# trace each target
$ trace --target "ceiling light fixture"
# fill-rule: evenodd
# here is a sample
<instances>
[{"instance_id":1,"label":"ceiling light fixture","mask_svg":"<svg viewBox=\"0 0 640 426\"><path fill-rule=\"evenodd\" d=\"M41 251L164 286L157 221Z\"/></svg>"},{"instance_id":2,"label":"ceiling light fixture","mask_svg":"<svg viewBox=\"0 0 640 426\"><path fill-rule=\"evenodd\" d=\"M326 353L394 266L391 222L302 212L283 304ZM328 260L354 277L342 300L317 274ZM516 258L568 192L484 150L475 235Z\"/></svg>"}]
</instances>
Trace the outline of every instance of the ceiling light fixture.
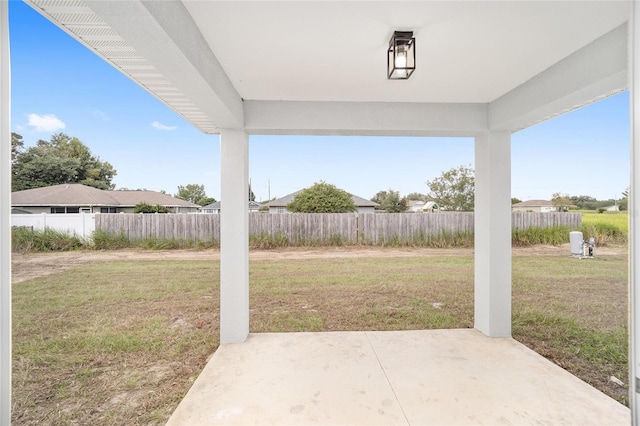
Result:
<instances>
[{"instance_id":1,"label":"ceiling light fixture","mask_svg":"<svg viewBox=\"0 0 640 426\"><path fill-rule=\"evenodd\" d=\"M412 31L395 31L392 36L389 42L389 46L387 54L387 75L388 79L408 79L415 70L415 39Z\"/></svg>"}]
</instances>

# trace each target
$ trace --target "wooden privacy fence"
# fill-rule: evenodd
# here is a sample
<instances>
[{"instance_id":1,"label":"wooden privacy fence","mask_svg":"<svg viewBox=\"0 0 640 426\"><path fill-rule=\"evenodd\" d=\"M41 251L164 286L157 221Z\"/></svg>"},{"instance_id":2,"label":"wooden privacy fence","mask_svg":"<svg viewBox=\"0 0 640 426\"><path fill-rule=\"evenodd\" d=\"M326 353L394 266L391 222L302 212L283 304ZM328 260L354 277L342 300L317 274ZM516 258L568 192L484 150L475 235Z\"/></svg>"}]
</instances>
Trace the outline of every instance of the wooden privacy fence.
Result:
<instances>
[{"instance_id":1,"label":"wooden privacy fence","mask_svg":"<svg viewBox=\"0 0 640 426\"><path fill-rule=\"evenodd\" d=\"M414 242L433 236L464 234L471 235L474 231L474 214L470 212L441 212L435 213L324 214L287 213L283 214L253 213L249 215L249 230L252 237L286 238L290 244L333 243L353 244L357 243L374 244L383 244L393 241ZM214 214L97 214L95 220L96 229L115 235L125 234L130 240L147 239L172 239L190 241L219 241L220 229L220 215ZM512 229L543 228L555 226L565 226L572 229L579 229L581 225L581 213L542 213L518 212L512 214Z\"/></svg>"},{"instance_id":2,"label":"wooden privacy fence","mask_svg":"<svg viewBox=\"0 0 640 426\"><path fill-rule=\"evenodd\" d=\"M220 230L220 216L213 214L96 214L96 230L100 230L112 235L118 235L122 233L131 240L154 239L164 240L169 239L192 241L204 241L219 240Z\"/></svg>"}]
</instances>

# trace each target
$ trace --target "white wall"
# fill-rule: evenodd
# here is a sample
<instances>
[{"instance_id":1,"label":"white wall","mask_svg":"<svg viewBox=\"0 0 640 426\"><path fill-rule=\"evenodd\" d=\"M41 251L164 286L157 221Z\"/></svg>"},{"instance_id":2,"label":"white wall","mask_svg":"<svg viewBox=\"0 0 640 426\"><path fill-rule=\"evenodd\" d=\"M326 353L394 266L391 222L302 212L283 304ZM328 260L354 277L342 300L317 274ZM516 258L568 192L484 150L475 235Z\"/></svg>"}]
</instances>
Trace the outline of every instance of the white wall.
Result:
<instances>
[{"instance_id":1,"label":"white wall","mask_svg":"<svg viewBox=\"0 0 640 426\"><path fill-rule=\"evenodd\" d=\"M11 214L11 226L23 226L32 227L38 230L42 230L49 228L59 231L77 235L79 237L91 239L92 235L95 230L95 214Z\"/></svg>"},{"instance_id":2,"label":"white wall","mask_svg":"<svg viewBox=\"0 0 640 426\"><path fill-rule=\"evenodd\" d=\"M8 2L0 0L0 425L8 425L11 421L12 391L11 393L12 371L12 344L11 271L11 231L10 226L11 194L11 144L10 140L11 132L11 74L9 44L9 33Z\"/></svg>"},{"instance_id":3,"label":"white wall","mask_svg":"<svg viewBox=\"0 0 640 426\"><path fill-rule=\"evenodd\" d=\"M375 208L373 207L358 207L357 209L357 213L366 213L371 214L375 213Z\"/></svg>"}]
</instances>

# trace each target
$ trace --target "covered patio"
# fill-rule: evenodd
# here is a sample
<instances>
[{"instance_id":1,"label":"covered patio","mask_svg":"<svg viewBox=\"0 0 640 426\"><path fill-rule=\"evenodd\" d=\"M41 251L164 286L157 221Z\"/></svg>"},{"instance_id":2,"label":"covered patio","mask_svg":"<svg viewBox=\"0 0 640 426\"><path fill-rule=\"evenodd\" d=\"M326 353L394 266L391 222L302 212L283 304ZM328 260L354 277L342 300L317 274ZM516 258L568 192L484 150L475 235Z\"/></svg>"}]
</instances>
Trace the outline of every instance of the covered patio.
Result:
<instances>
[{"instance_id":1,"label":"covered patio","mask_svg":"<svg viewBox=\"0 0 640 426\"><path fill-rule=\"evenodd\" d=\"M639 104L640 34L636 29L640 11L632 1L369 1L347 2L303 1L172 1L27 0L30 5L207 134L220 134L222 189L220 347L173 416L169 424L323 424L454 424L469 423L628 424L630 411L511 339L511 133L630 88L632 112ZM249 335L248 150L250 134L329 135L460 136L475 137L475 330L261 335ZM8 4L0 2L0 90L1 142L0 218L1 424L10 423L11 364L10 181L10 88ZM633 422L637 424L638 329L636 310L640 231L636 225L640 195L637 114L632 115L630 214L631 362L630 387ZM393 31L412 31L415 37L416 69L408 80L387 80L387 47Z\"/></svg>"},{"instance_id":2,"label":"covered patio","mask_svg":"<svg viewBox=\"0 0 640 426\"><path fill-rule=\"evenodd\" d=\"M251 334L245 343L223 345L216 352L170 419L167 425L289 425L312 424L355 425L453 425L470 424L625 425L630 423L630 410L511 338L488 338L475 329L452 330Z\"/></svg>"}]
</instances>

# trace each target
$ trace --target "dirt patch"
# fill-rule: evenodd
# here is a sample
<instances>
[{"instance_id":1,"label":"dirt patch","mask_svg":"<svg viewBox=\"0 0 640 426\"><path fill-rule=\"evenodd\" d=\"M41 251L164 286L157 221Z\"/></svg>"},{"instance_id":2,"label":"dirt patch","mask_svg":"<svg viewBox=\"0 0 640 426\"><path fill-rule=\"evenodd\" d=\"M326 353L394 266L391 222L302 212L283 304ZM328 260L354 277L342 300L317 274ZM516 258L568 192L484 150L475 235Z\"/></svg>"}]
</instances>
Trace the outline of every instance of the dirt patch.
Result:
<instances>
[{"instance_id":1,"label":"dirt patch","mask_svg":"<svg viewBox=\"0 0 640 426\"><path fill-rule=\"evenodd\" d=\"M112 251L79 251L46 253L12 254L12 283L18 283L39 277L53 274L86 264L116 260L159 260L163 259L180 260L220 260L220 250L166 250L148 251L136 249ZM254 250L250 252L250 259L261 260L268 259L281 260L286 259L349 258L369 257L380 258L427 256L454 256L473 255L473 248L442 249L424 248L392 248L355 246L351 247L289 248L269 250ZM569 244L558 246L539 245L528 247L513 247L513 256L544 255L569 255L570 251ZM622 255L627 253L627 247L598 247L596 256Z\"/></svg>"}]
</instances>

